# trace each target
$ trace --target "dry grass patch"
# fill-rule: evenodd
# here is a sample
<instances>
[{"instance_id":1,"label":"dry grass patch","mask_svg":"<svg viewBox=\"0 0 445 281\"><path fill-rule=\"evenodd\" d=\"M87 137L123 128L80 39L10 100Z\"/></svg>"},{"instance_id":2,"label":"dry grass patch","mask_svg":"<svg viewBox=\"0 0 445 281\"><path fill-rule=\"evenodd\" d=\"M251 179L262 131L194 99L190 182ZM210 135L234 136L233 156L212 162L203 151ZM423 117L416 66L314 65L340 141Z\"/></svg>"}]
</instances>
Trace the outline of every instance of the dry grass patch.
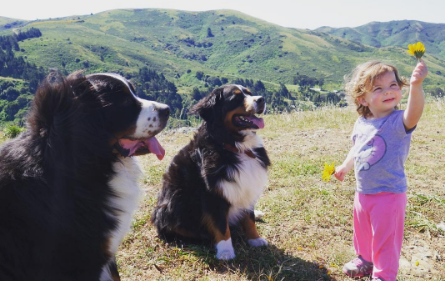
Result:
<instances>
[{"instance_id":1,"label":"dry grass patch","mask_svg":"<svg viewBox=\"0 0 445 281\"><path fill-rule=\"evenodd\" d=\"M247 245L242 236L235 234L233 238L236 257L233 261L225 262L216 260L213 246L189 244L179 241L175 244L167 244L157 238L155 229L150 223L150 217L161 183L162 174L177 151L191 139L193 132L165 132L158 138L168 153L162 163L151 156L141 157L140 161L146 172L142 182L144 193L140 209L136 215L133 230L126 238L117 256L123 280L311 280L349 280L341 273L341 267L354 256L352 244L352 209L355 181L352 171L344 182L333 180L328 183L322 182L321 177L324 162L339 164L343 161L351 145L350 136L357 115L353 109L325 108L317 111L269 116L265 117L266 128L259 132L263 138L272 162L268 187L256 207L267 214L257 223L259 231L270 243L268 247L254 248ZM406 166L409 183L405 241L402 253L403 263L397 280L445 280L445 249L444 232L435 226L445 218L445 127L441 120L445 120L445 105L442 101L427 104L425 112L414 134L410 154Z\"/></svg>"}]
</instances>

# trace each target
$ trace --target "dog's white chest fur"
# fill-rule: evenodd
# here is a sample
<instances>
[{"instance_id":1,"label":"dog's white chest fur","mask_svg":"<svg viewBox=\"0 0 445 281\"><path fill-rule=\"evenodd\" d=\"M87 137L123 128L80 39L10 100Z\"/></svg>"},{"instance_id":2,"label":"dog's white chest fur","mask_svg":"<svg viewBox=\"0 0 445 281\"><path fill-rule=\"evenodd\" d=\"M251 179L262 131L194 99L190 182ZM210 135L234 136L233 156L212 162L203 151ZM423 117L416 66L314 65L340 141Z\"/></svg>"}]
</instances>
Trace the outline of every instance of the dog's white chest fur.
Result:
<instances>
[{"instance_id":1,"label":"dog's white chest fur","mask_svg":"<svg viewBox=\"0 0 445 281\"><path fill-rule=\"evenodd\" d=\"M118 221L118 226L111 234L112 238L109 251L113 254L116 252L119 245L130 228L134 212L138 205L139 194L140 190L138 186L138 179L141 174L141 170L136 159L132 157L128 157L126 158L121 158L121 162L116 162L114 165L115 176L110 180L109 184L116 196L111 198L109 204L116 210L112 215L116 217Z\"/></svg>"},{"instance_id":2,"label":"dog's white chest fur","mask_svg":"<svg viewBox=\"0 0 445 281\"><path fill-rule=\"evenodd\" d=\"M239 153L238 156L241 162L237 165L237 169L231 169L227 172L232 174L235 181L220 181L219 186L224 196L232 205L229 211L229 222L234 223L243 215L244 209L253 210L255 204L263 192L268 180L268 176L266 168L261 165L260 161L256 158L252 158L244 153ZM242 144L237 144L237 147L242 151L255 148L256 147L262 147L262 140L255 134L249 134Z\"/></svg>"},{"instance_id":3,"label":"dog's white chest fur","mask_svg":"<svg viewBox=\"0 0 445 281\"><path fill-rule=\"evenodd\" d=\"M126 158L120 158L121 162L116 162L113 167L115 173L114 177L110 180L109 185L115 194L116 195L109 200L109 205L112 206L115 211L108 215L115 217L117 220L117 225L116 229L112 231L109 247L109 251L112 256L115 254L122 240L130 229L133 216L133 214L137 208L140 190L138 186L138 180L141 173L141 170L136 159L132 157L128 157ZM100 277L100 281L108 281L113 280L107 263L103 269Z\"/></svg>"}]
</instances>

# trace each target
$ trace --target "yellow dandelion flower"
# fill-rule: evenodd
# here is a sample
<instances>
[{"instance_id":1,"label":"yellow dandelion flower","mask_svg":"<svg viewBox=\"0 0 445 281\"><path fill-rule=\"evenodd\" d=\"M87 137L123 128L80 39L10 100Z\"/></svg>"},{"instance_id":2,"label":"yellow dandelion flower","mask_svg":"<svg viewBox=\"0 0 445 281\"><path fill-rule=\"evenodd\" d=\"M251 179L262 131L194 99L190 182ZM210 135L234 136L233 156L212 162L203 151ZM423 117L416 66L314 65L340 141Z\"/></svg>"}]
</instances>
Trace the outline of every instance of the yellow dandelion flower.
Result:
<instances>
[{"instance_id":1,"label":"yellow dandelion flower","mask_svg":"<svg viewBox=\"0 0 445 281\"><path fill-rule=\"evenodd\" d=\"M407 51L410 55L414 56L419 60L424 55L425 51L425 47L423 43L419 41L415 44L410 44L408 45L408 49Z\"/></svg>"},{"instance_id":2,"label":"yellow dandelion flower","mask_svg":"<svg viewBox=\"0 0 445 281\"><path fill-rule=\"evenodd\" d=\"M418 261L416 261L415 265L418 266L419 266L420 262Z\"/></svg>"},{"instance_id":3,"label":"yellow dandelion flower","mask_svg":"<svg viewBox=\"0 0 445 281\"><path fill-rule=\"evenodd\" d=\"M335 171L334 162L330 165L326 163L323 165L325 165L322 176L322 180L328 182L329 182L331 175L334 174Z\"/></svg>"}]
</instances>

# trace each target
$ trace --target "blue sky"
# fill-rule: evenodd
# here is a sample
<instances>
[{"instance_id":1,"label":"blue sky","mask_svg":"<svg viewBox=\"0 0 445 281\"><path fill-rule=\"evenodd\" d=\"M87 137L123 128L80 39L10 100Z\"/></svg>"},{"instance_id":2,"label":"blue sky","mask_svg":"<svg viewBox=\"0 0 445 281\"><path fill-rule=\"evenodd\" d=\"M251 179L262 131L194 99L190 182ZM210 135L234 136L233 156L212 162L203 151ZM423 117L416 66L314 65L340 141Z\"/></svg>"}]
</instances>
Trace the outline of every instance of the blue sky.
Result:
<instances>
[{"instance_id":1,"label":"blue sky","mask_svg":"<svg viewBox=\"0 0 445 281\"><path fill-rule=\"evenodd\" d=\"M4 17L31 20L90 14L114 9L137 8L162 8L192 11L200 11L220 9L229 9L236 10L272 23L287 27L314 29L322 26L341 27L356 27L374 21L379 21L383 22L395 20L417 20L435 23L445 23L445 0L404 0L400 1L388 0L270 0L223 0L215 1L207 0L203 1L193 0L126 0L122 1L110 0L106 1L98 0L76 0L72 1L50 0L8 0L0 4L0 16Z\"/></svg>"}]
</instances>

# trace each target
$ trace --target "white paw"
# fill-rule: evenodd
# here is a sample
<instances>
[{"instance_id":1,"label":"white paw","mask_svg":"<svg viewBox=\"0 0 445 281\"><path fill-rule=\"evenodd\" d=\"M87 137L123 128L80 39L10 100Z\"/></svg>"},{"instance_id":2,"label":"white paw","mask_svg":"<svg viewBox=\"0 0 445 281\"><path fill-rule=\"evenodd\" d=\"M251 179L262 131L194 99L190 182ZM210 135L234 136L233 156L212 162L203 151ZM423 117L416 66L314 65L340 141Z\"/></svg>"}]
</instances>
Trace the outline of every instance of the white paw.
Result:
<instances>
[{"instance_id":1,"label":"white paw","mask_svg":"<svg viewBox=\"0 0 445 281\"><path fill-rule=\"evenodd\" d=\"M253 239L249 239L248 242L248 244L255 247L266 246L268 245L268 243L265 239L260 237L260 238Z\"/></svg>"},{"instance_id":2,"label":"white paw","mask_svg":"<svg viewBox=\"0 0 445 281\"><path fill-rule=\"evenodd\" d=\"M222 260L229 260L235 258L235 255L234 250L232 244L231 238L227 239L229 240L221 240L216 246L217 253L216 255L217 259Z\"/></svg>"},{"instance_id":3,"label":"white paw","mask_svg":"<svg viewBox=\"0 0 445 281\"><path fill-rule=\"evenodd\" d=\"M216 257L220 260L230 260L235 258L235 254L233 249L229 250L223 251L218 251Z\"/></svg>"},{"instance_id":4,"label":"white paw","mask_svg":"<svg viewBox=\"0 0 445 281\"><path fill-rule=\"evenodd\" d=\"M258 210L254 210L254 215L256 220L262 219L265 214L264 212Z\"/></svg>"}]
</instances>

